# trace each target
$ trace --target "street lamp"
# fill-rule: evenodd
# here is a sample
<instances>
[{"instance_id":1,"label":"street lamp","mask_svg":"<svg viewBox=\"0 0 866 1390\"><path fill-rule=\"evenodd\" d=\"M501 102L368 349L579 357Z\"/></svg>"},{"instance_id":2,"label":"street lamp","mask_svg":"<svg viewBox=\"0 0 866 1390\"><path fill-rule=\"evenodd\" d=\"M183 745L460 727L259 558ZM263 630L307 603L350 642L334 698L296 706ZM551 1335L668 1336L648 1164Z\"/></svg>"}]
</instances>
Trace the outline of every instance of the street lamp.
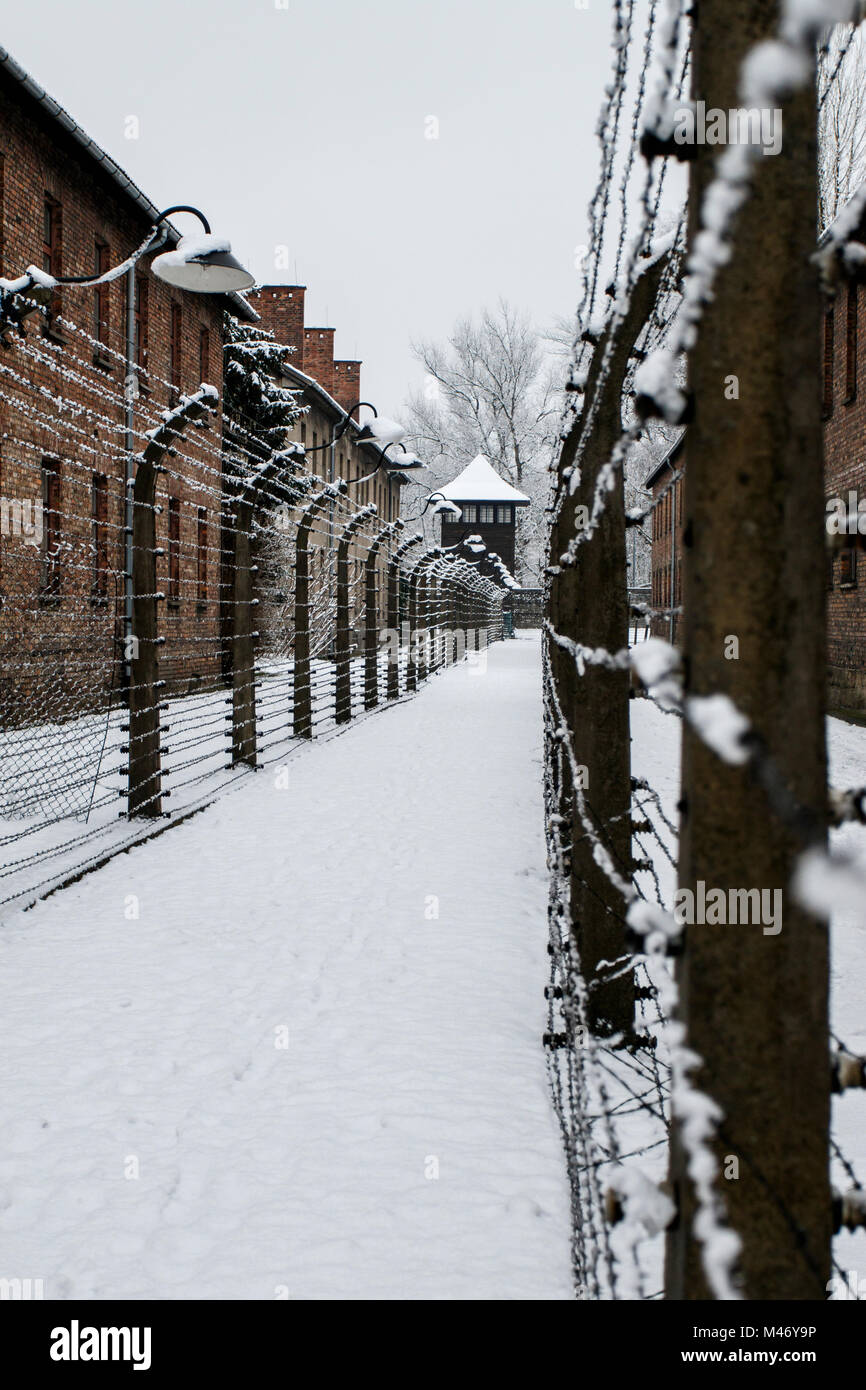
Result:
<instances>
[{"instance_id":1,"label":"street lamp","mask_svg":"<svg viewBox=\"0 0 866 1390\"><path fill-rule=\"evenodd\" d=\"M174 250L159 254L150 265L153 273L165 282L178 288L196 293L222 294L252 288L256 278L232 255L229 241L212 235L209 223L202 213L195 208L179 205L168 210L160 215L160 222L172 213L187 212L197 216L202 223L204 234L182 237Z\"/></svg>"},{"instance_id":2,"label":"street lamp","mask_svg":"<svg viewBox=\"0 0 866 1390\"><path fill-rule=\"evenodd\" d=\"M363 477L351 480L352 486L367 482L375 476L379 469L383 467L397 473L426 469L426 465L417 454L407 450L400 441L391 441L382 448L382 457L374 470ZM388 459L387 452L394 442L398 442L398 447L403 450L403 457L399 459Z\"/></svg>"},{"instance_id":3,"label":"street lamp","mask_svg":"<svg viewBox=\"0 0 866 1390\"><path fill-rule=\"evenodd\" d=\"M461 509L454 503L445 497L441 490L428 488L428 496L420 512L415 516L403 519L407 521L421 520L431 505L435 503L434 514L448 513L458 521L462 515ZM423 484L415 484L422 487L426 486Z\"/></svg>"},{"instance_id":4,"label":"street lamp","mask_svg":"<svg viewBox=\"0 0 866 1390\"><path fill-rule=\"evenodd\" d=\"M160 212L144 242L123 262L98 275L53 276L31 264L17 280L11 281L0 278L0 328L20 327L20 320L38 307L46 307L56 289L63 286L93 288L132 273L138 261L149 251L163 244L168 236L167 217L179 212L187 212L199 218L205 231L197 237L181 237L176 248L155 258L152 267L157 277L179 288L198 293L223 294L252 287L256 280L232 255L229 241L212 235L208 221L199 210L188 205L175 205Z\"/></svg>"}]
</instances>

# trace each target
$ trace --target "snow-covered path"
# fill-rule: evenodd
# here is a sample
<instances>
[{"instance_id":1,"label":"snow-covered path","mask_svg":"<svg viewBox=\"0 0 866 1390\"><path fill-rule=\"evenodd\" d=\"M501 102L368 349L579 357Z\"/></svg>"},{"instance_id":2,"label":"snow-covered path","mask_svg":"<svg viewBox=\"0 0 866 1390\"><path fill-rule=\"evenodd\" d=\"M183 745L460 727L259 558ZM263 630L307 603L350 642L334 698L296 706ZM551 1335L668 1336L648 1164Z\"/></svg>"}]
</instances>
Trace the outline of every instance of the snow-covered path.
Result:
<instances>
[{"instance_id":1,"label":"snow-covered path","mask_svg":"<svg viewBox=\"0 0 866 1390\"><path fill-rule=\"evenodd\" d=\"M542 823L539 643L533 633L491 648L486 670L464 664L436 678L415 699L302 751L283 772L262 772L214 807L24 914L8 916L0 933L0 1277L43 1278L46 1297L263 1298L569 1298L567 1183L539 1042L544 1020L546 882Z\"/></svg>"}]
</instances>

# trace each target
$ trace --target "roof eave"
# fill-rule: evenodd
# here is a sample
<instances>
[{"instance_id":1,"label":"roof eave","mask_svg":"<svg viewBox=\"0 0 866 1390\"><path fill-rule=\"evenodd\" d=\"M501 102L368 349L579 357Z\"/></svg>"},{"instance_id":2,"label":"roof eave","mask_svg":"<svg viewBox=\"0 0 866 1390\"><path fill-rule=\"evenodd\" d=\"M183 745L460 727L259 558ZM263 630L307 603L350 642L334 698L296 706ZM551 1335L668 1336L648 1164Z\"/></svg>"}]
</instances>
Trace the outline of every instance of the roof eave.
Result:
<instances>
[{"instance_id":1,"label":"roof eave","mask_svg":"<svg viewBox=\"0 0 866 1390\"><path fill-rule=\"evenodd\" d=\"M0 46L0 69L17 82L38 105L71 136L90 158L103 168L122 193L126 196L154 223L160 211L108 154L99 147L60 105L13 59L9 52ZM232 291L225 295L215 296L230 301L235 311L249 322L258 322L259 315L238 291ZM182 234L169 222L169 241L176 245Z\"/></svg>"}]
</instances>

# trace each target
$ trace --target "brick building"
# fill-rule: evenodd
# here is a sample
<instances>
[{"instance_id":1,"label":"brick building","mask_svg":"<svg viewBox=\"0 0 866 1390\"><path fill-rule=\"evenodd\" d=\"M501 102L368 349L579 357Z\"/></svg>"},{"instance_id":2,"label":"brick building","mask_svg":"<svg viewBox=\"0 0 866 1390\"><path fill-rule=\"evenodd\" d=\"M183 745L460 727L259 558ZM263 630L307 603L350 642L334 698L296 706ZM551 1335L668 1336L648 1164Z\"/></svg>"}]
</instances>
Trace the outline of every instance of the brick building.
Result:
<instances>
[{"instance_id":1,"label":"brick building","mask_svg":"<svg viewBox=\"0 0 866 1390\"><path fill-rule=\"evenodd\" d=\"M348 485L349 508L375 502L381 525L399 518L401 489L407 476L383 464L383 451L377 444L359 439L361 428L354 410L347 427L333 447L324 448L347 421L347 414L361 399L361 362L354 359L334 359L334 328L304 326L304 285L265 285L250 293L250 302L259 314L261 327L273 333L277 342L293 349L284 360L281 384L295 390L306 414L294 425L291 436L311 451L308 461L310 469L328 481L341 477ZM314 577L326 568L328 541L339 536L336 518L328 534L317 533L311 547L311 566ZM383 576L388 556L383 549L378 562L377 600L380 616L384 620L386 590ZM358 585L363 547L360 541L351 550L353 569L353 591L360 596ZM386 455L391 462L399 462L400 452L393 449Z\"/></svg>"},{"instance_id":2,"label":"brick building","mask_svg":"<svg viewBox=\"0 0 866 1390\"><path fill-rule=\"evenodd\" d=\"M128 454L125 426L126 277L96 288L63 287L47 307L26 317L23 337L13 336L0 354L0 484L4 522L0 539L0 713L6 724L38 715L64 718L98 705L118 679L118 637L123 600L125 471ZM144 241L159 211L125 174L12 59L0 48L0 275L12 281L31 264L53 276L97 274L121 262ZM162 674L172 687L185 690L215 677L219 669L220 414L205 428L191 431L158 484L158 585L167 597L161 608ZM256 315L241 297L200 295L177 290L149 273L150 255L137 263L135 312L136 366L133 449L138 452L163 411L205 380L222 391L223 310L254 321Z\"/></svg>"},{"instance_id":3,"label":"brick building","mask_svg":"<svg viewBox=\"0 0 866 1390\"><path fill-rule=\"evenodd\" d=\"M683 470L685 436L683 432L646 477L644 487L651 494L654 505L651 516L651 605L654 611L650 624L651 634L674 643L679 641L681 633L681 615L673 611L682 605L682 570L683 478L675 476Z\"/></svg>"},{"instance_id":4,"label":"brick building","mask_svg":"<svg viewBox=\"0 0 866 1390\"><path fill-rule=\"evenodd\" d=\"M863 323L865 292L862 272L843 279L834 298L826 301L823 328L823 403L825 459L825 496L828 506L844 507L845 513L866 510L866 328ZM856 526L856 514L851 528L845 523L838 534L828 536L827 577L828 702L830 709L866 713L866 569L863 559L864 537ZM860 242L866 235L866 217L853 238Z\"/></svg>"}]
</instances>

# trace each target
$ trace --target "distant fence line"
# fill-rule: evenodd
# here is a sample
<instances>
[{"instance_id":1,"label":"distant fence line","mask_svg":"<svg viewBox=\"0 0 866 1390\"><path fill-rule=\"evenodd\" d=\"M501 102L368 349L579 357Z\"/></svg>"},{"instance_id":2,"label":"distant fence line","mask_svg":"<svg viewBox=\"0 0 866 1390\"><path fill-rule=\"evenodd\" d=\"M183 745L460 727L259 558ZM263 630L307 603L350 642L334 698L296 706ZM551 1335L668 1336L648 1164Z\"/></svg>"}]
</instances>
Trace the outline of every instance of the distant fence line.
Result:
<instances>
[{"instance_id":1,"label":"distant fence line","mask_svg":"<svg viewBox=\"0 0 866 1390\"><path fill-rule=\"evenodd\" d=\"M19 428L4 446L4 491L32 501L38 527L22 506L4 512L31 522L4 530L0 579L0 903L22 905L200 807L251 770L280 764L311 739L414 693L434 672L501 637L503 590L460 550L429 548L399 520L383 521L374 504L357 505L346 482L327 483L308 471L300 444L270 455L232 450L208 424L218 404L213 388L203 387L139 425L131 506L126 494L122 441L103 428L100 443L92 443L80 420L104 419L104 396L113 389L91 369L93 409L61 409L37 387L46 345L27 339L0 378L0 398Z\"/></svg>"}]
</instances>

